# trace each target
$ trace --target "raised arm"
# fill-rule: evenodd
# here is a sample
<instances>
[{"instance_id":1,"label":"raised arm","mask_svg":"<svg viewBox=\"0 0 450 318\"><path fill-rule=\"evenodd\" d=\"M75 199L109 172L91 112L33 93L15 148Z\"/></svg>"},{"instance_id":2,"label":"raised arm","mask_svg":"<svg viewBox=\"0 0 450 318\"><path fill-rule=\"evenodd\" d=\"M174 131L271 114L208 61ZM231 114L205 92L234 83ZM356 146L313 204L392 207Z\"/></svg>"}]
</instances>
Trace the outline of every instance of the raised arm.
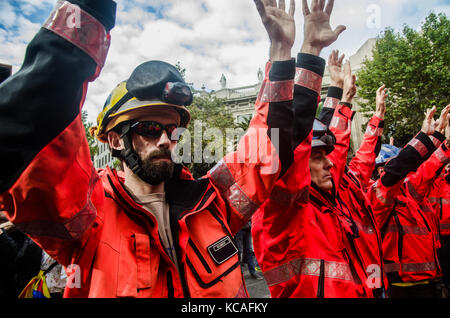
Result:
<instances>
[{"instance_id":1,"label":"raised arm","mask_svg":"<svg viewBox=\"0 0 450 318\"><path fill-rule=\"evenodd\" d=\"M352 109L352 102L356 92L356 76L352 74L351 70L350 61L344 64L344 83L342 100L336 108L329 126L330 129L336 137L335 149L327 157L333 162L333 166L331 170L334 182L337 188L338 188L344 172L347 160L347 156L349 148L351 136L351 122L355 112Z\"/></svg>"},{"instance_id":2,"label":"raised arm","mask_svg":"<svg viewBox=\"0 0 450 318\"><path fill-rule=\"evenodd\" d=\"M375 167L375 161L381 148L381 137L383 133L386 108L385 99L386 101L387 91L385 84L377 90L376 97L376 110L374 115L369 122L361 145L354 157L349 164L349 168L358 179L362 183L364 187L368 185L370 178Z\"/></svg>"},{"instance_id":3,"label":"raised arm","mask_svg":"<svg viewBox=\"0 0 450 318\"><path fill-rule=\"evenodd\" d=\"M438 176L438 172L447 164L450 162L450 138L444 143L445 137L444 135L447 125L448 127L450 104L442 110L435 132L429 129L428 133L434 132L431 136L433 136L433 134L438 141L434 144L437 148L425 162L420 165L416 172L409 175L406 180L406 185L411 196L420 204L423 200L428 195L432 188L434 182Z\"/></svg>"},{"instance_id":4,"label":"raised arm","mask_svg":"<svg viewBox=\"0 0 450 318\"><path fill-rule=\"evenodd\" d=\"M0 165L5 168L0 170L0 210L5 210L10 220L22 231L30 236L42 246L53 250L52 257L57 249L56 242L67 242L78 239L86 232L95 219L96 211L92 206L98 178L91 161L80 113L87 91L88 82L95 79L104 65L110 42L109 32L115 23L115 2L107 0L72 0L58 2L52 14L27 47L25 58L21 69L0 86ZM59 260L66 264L70 261L60 255ZM96 191L101 194L102 190L98 186ZM71 249L67 249L69 258Z\"/></svg>"},{"instance_id":5,"label":"raised arm","mask_svg":"<svg viewBox=\"0 0 450 318\"><path fill-rule=\"evenodd\" d=\"M303 0L304 32L304 40L297 58L297 69L295 83L294 109L295 113L295 123L294 142L298 146L311 132L318 105L317 101L320 94L322 80L324 72L325 62L320 56L321 51L336 41L339 35L345 30L345 26L339 26L333 31L330 24L330 19L334 4L334 0L329 0L325 7L325 1L312 0L310 9L306 0Z\"/></svg>"},{"instance_id":6,"label":"raised arm","mask_svg":"<svg viewBox=\"0 0 450 318\"><path fill-rule=\"evenodd\" d=\"M286 13L285 2L280 0L278 6L276 1L262 0L255 0L256 6L270 39L270 60L266 65L265 77L255 104L255 115L252 119L248 131L241 139L235 152L226 155L208 174L212 182L219 190L229 208L229 213L227 217L232 231L236 231L242 227L259 207L268 197L276 182L291 166L293 159L292 135L293 129L293 113L292 106L294 86L295 60L291 58L291 49L295 39L295 24L293 16L295 11L294 0L291 0L290 9Z\"/></svg>"},{"instance_id":7,"label":"raised arm","mask_svg":"<svg viewBox=\"0 0 450 318\"><path fill-rule=\"evenodd\" d=\"M408 174L417 170L420 165L436 150L436 146L430 138L428 134L434 134L433 121L433 116L437 109L433 108L428 110L420 132L402 149L399 155L387 162L384 168L384 172L381 176L370 188L368 192L369 199L371 201L377 225L381 228L385 223L395 203L395 198Z\"/></svg>"},{"instance_id":8,"label":"raised arm","mask_svg":"<svg viewBox=\"0 0 450 318\"><path fill-rule=\"evenodd\" d=\"M343 86L345 73L342 67L345 56L343 53L339 58L339 50L333 50L328 59L328 68L330 76L331 81L330 86L328 89L328 93L320 113L318 119L327 126L329 126L333 116L335 110L339 104L342 98L343 92Z\"/></svg>"}]
</instances>

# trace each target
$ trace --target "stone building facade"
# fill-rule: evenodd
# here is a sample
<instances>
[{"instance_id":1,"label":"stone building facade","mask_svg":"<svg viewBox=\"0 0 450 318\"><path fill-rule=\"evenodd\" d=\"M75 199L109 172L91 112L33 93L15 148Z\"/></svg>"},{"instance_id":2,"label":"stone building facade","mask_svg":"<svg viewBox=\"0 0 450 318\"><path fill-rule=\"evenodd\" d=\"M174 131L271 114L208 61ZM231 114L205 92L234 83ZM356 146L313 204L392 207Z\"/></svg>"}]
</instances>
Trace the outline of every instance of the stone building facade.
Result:
<instances>
[{"instance_id":1,"label":"stone building facade","mask_svg":"<svg viewBox=\"0 0 450 318\"><path fill-rule=\"evenodd\" d=\"M233 88L226 88L226 78L223 74L220 80L221 85L221 89L212 93L217 97L225 99L228 107L234 117L236 122L242 122L246 118L252 118L254 111L254 105L261 86L263 78L263 74L260 68L257 73L257 83L253 85ZM352 72L355 73L363 66L364 59L372 59L372 51L377 39L372 38L366 41L356 53L349 58L352 68ZM364 133L361 129L362 125L369 119L363 117L358 111L358 96L356 96L354 100L354 108L357 112L353 120L352 127L352 145L354 149L357 149L361 143ZM327 67L324 74L322 86L321 97L325 99L330 83L330 76Z\"/></svg>"},{"instance_id":2,"label":"stone building facade","mask_svg":"<svg viewBox=\"0 0 450 318\"><path fill-rule=\"evenodd\" d=\"M225 99L227 105L237 123L244 122L253 116L254 112L254 105L262 83L264 75L260 67L256 75L257 82L253 85L232 88L228 88L226 77L222 74L220 79L221 89L210 93L219 98ZM372 50L377 40L373 38L367 40L356 53L349 58L352 68L353 74L362 68L363 61L367 58L372 59ZM368 119L363 117L358 111L358 96L355 96L353 109L357 111L353 120L352 127L352 146L353 150L358 149L362 141L364 133L361 128ZM98 142L99 152L94 158L94 166L97 168L104 168L108 165L112 167L114 159L111 155L108 145L104 144ZM322 86L321 95L322 99L326 97L328 88L330 84L330 76L327 67L325 70ZM205 94L205 91L196 91L196 93Z\"/></svg>"}]
</instances>

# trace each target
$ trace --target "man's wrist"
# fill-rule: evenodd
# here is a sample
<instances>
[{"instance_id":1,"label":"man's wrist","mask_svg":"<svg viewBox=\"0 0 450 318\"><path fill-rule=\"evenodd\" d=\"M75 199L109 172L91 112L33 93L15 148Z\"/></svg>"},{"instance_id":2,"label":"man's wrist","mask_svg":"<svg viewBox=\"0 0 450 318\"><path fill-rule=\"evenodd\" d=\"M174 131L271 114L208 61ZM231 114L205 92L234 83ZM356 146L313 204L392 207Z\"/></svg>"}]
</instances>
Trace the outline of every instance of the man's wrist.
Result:
<instances>
[{"instance_id":1,"label":"man's wrist","mask_svg":"<svg viewBox=\"0 0 450 318\"><path fill-rule=\"evenodd\" d=\"M292 47L288 45L286 45L282 43L271 43L270 52L270 60L273 61L283 61L290 60L292 57L291 53Z\"/></svg>"},{"instance_id":2,"label":"man's wrist","mask_svg":"<svg viewBox=\"0 0 450 318\"><path fill-rule=\"evenodd\" d=\"M341 102L349 103L350 104L352 103L353 97L347 96L345 96L345 93L343 97L342 96Z\"/></svg>"},{"instance_id":3,"label":"man's wrist","mask_svg":"<svg viewBox=\"0 0 450 318\"><path fill-rule=\"evenodd\" d=\"M374 116L378 117L379 119L384 120L384 116L385 118L384 114L377 112L375 112Z\"/></svg>"},{"instance_id":4,"label":"man's wrist","mask_svg":"<svg viewBox=\"0 0 450 318\"><path fill-rule=\"evenodd\" d=\"M305 43L304 43L301 48L300 52L303 53L312 54L310 55L320 56L322 49L323 48L315 46Z\"/></svg>"},{"instance_id":5,"label":"man's wrist","mask_svg":"<svg viewBox=\"0 0 450 318\"><path fill-rule=\"evenodd\" d=\"M335 87L341 88L342 90L343 86L343 82L342 82L331 80L330 85L330 86Z\"/></svg>"}]
</instances>

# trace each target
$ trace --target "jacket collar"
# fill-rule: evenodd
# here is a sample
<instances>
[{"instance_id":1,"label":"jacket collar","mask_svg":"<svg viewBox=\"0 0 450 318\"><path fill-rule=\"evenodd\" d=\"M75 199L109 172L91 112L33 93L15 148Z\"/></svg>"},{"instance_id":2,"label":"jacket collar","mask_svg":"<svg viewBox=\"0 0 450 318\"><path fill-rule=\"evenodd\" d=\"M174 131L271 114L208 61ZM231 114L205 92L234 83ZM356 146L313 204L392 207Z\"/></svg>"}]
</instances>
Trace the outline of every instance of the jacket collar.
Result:
<instances>
[{"instance_id":1,"label":"jacket collar","mask_svg":"<svg viewBox=\"0 0 450 318\"><path fill-rule=\"evenodd\" d=\"M309 193L311 202L315 205L320 209L324 207L331 209L336 206L336 192L334 182L333 180L333 187L331 191L332 192L326 192L320 189L315 183L311 182L310 190Z\"/></svg>"},{"instance_id":2,"label":"jacket collar","mask_svg":"<svg viewBox=\"0 0 450 318\"><path fill-rule=\"evenodd\" d=\"M216 193L208 178L203 178L194 180L188 169L179 165L177 165L173 178L165 184L166 199L171 209L177 218L189 212L193 212L203 208L212 201ZM142 212L147 215L151 214L140 205L136 203L129 192L124 188L123 183L125 180L123 172L119 172L109 167L108 166L102 177L106 179L103 183L106 195L112 198L120 204L126 210L136 210Z\"/></svg>"}]
</instances>

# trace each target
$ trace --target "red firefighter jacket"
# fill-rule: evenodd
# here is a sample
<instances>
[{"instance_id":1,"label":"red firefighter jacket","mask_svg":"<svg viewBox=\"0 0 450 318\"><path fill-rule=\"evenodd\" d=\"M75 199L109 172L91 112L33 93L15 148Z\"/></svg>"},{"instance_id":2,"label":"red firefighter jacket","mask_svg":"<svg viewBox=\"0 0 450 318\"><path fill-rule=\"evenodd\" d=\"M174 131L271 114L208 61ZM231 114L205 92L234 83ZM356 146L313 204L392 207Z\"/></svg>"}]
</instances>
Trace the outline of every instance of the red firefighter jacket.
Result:
<instances>
[{"instance_id":1,"label":"red firefighter jacket","mask_svg":"<svg viewBox=\"0 0 450 318\"><path fill-rule=\"evenodd\" d=\"M95 79L104 64L109 44L109 30L114 26L115 4L111 1L76 1L80 10L80 26L73 29L66 23L74 12L70 2L59 2L52 15L29 45L22 69L0 85L0 139L1 165L9 168L0 170L0 210L5 210L10 220L67 269L69 278L64 297L246 297L247 293L239 266L238 252L232 237L246 222L268 196L277 180L291 166L293 154L293 112L292 105L295 69L295 60L267 63L266 74L255 106L256 110L248 131L240 141L236 152L230 153L201 179L195 180L178 164L173 179L165 184L167 201L170 207L170 221L177 252L179 271L161 246L156 218L133 201L122 185L123 181L116 172L109 169L97 172L92 164L80 112L86 95L88 81Z\"/></svg>"},{"instance_id":2,"label":"red firefighter jacket","mask_svg":"<svg viewBox=\"0 0 450 318\"><path fill-rule=\"evenodd\" d=\"M356 154L345 168L342 179L338 191L338 198L349 210L353 221L357 230L358 235L352 239L353 243L365 270L371 278L366 282L372 286L374 295L378 297L382 295L382 288L386 287L387 283L386 277L384 274L382 258L381 238L379 230L375 223L371 205L365 194L370 184L370 178L375 165L375 160L380 150L381 144L381 138L383 131L384 121L374 115L369 122L363 140ZM337 129L343 122L338 116L332 117L342 95L342 90L334 87L330 87L324 106L319 116L319 120L328 125L332 124L331 129ZM337 139L336 152L330 154L329 158L336 162L340 153L347 153L346 147L349 147L350 130L346 130L347 134L337 133L336 135Z\"/></svg>"},{"instance_id":3,"label":"red firefighter jacket","mask_svg":"<svg viewBox=\"0 0 450 318\"><path fill-rule=\"evenodd\" d=\"M252 232L254 239L255 253L269 287L272 297L328 297L332 298L353 297L373 297L373 292L367 283L368 276L364 262L356 245L357 226L348 208L335 192L325 193L311 184L309 167L312 133L296 149L294 153L294 164L277 183L269 198L253 217ZM339 187L343 176L350 137L350 126L353 113L347 105L337 105L330 126L337 139L336 150L329 157L333 162L332 174L335 186ZM310 133L317 105L311 105L311 110L304 110L301 114L305 121L303 125ZM324 103L329 109L334 102L330 92L329 99ZM298 74L304 72L300 64L297 70ZM296 80L296 90L300 90L301 86ZM305 114L311 111L312 115L305 119ZM294 94L294 105L297 98Z\"/></svg>"},{"instance_id":4,"label":"red firefighter jacket","mask_svg":"<svg viewBox=\"0 0 450 318\"><path fill-rule=\"evenodd\" d=\"M368 193L369 197L373 204L375 218L383 236L383 256L388 277L390 283L406 282L408 283L439 278L441 274L437 257L436 250L439 246L438 234L438 220L431 211L431 207L425 199L436 176L436 171L446 163L449 159L450 152L443 143L436 151L436 137L442 139L442 135L436 134L430 138L421 132L403 149L398 156L387 163L383 175L373 184Z\"/></svg>"},{"instance_id":5,"label":"red firefighter jacket","mask_svg":"<svg viewBox=\"0 0 450 318\"><path fill-rule=\"evenodd\" d=\"M450 184L445 178L445 171L444 168L436 179L432 186L432 188L427 198L435 214L439 216L440 226L440 236L446 236L450 235Z\"/></svg>"}]
</instances>

